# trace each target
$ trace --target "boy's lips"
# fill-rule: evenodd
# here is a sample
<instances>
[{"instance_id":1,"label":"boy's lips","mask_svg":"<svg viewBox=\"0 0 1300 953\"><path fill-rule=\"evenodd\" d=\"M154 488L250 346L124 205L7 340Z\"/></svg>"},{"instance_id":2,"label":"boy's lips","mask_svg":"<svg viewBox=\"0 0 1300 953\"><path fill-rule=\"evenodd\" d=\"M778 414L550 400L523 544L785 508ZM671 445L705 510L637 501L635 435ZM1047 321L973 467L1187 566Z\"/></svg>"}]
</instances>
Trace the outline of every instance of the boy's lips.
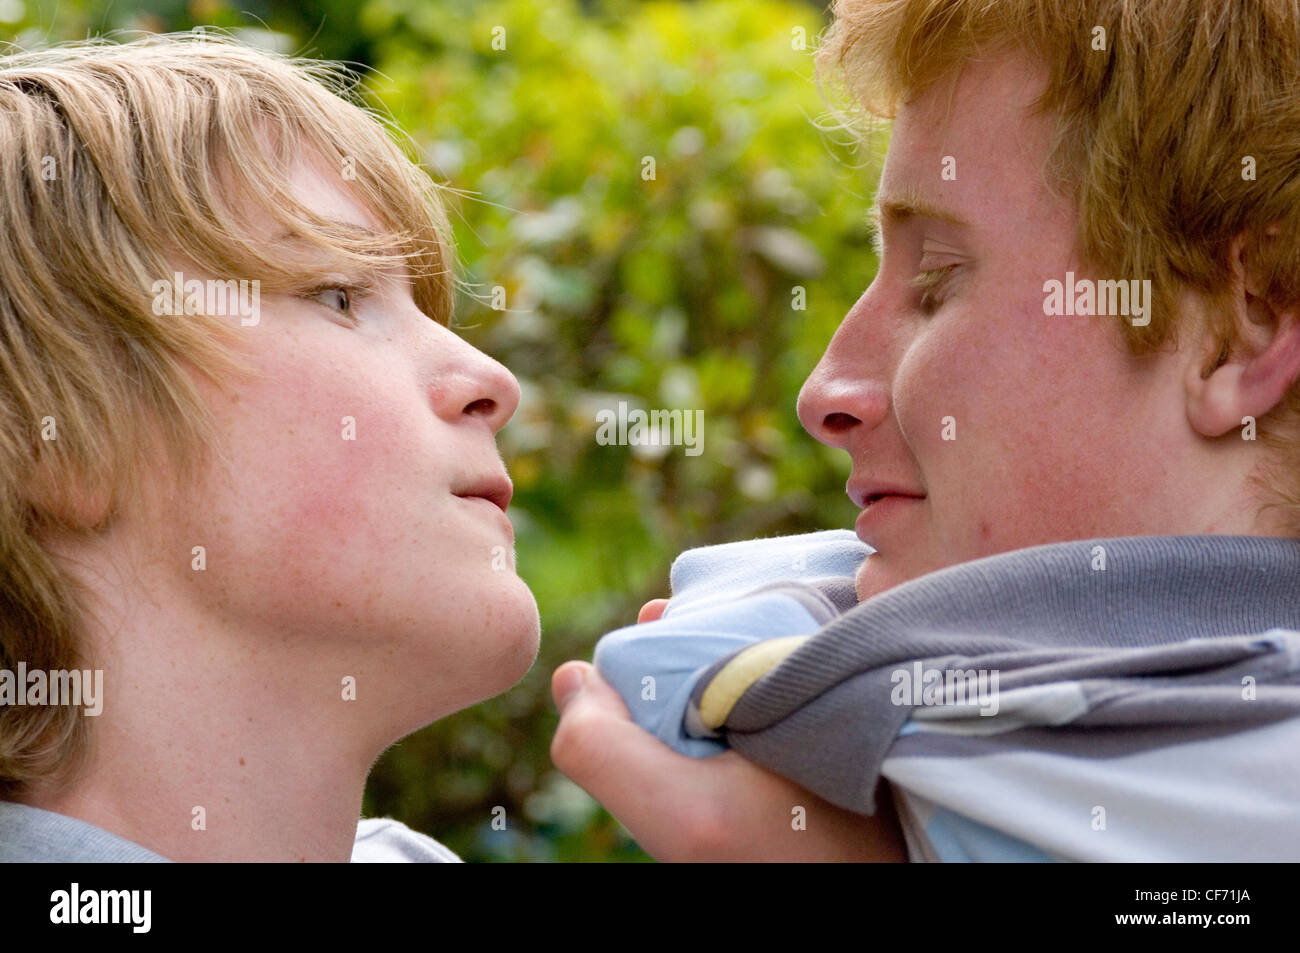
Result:
<instances>
[{"instance_id":1,"label":"boy's lips","mask_svg":"<svg viewBox=\"0 0 1300 953\"><path fill-rule=\"evenodd\" d=\"M481 495L456 494L457 498L466 504L470 510L476 511L476 520L481 520L489 522L495 521L505 532L512 544L514 540L514 527L504 508L496 502Z\"/></svg>"},{"instance_id":2,"label":"boy's lips","mask_svg":"<svg viewBox=\"0 0 1300 953\"><path fill-rule=\"evenodd\" d=\"M911 504L924 500L927 496L903 485L871 481L851 481L846 489L853 502L862 509L855 524L855 530L860 540L878 549L878 531L897 515L905 513Z\"/></svg>"},{"instance_id":3,"label":"boy's lips","mask_svg":"<svg viewBox=\"0 0 1300 953\"><path fill-rule=\"evenodd\" d=\"M503 473L488 475L474 480L459 490L453 490L453 495L463 498L482 498L496 506L504 513L507 509L513 495L513 485L509 478Z\"/></svg>"},{"instance_id":4,"label":"boy's lips","mask_svg":"<svg viewBox=\"0 0 1300 953\"><path fill-rule=\"evenodd\" d=\"M855 524L855 530L860 540L877 549L878 530L897 515L905 513L911 505L922 501L925 497L894 494L889 494L868 499Z\"/></svg>"},{"instance_id":5,"label":"boy's lips","mask_svg":"<svg viewBox=\"0 0 1300 953\"><path fill-rule=\"evenodd\" d=\"M507 476L503 472L492 474L472 481L453 492L453 495L498 520L503 527L512 543L514 539L514 527L507 513L507 509L513 494L513 485Z\"/></svg>"},{"instance_id":6,"label":"boy's lips","mask_svg":"<svg viewBox=\"0 0 1300 953\"><path fill-rule=\"evenodd\" d=\"M850 480L846 487L846 491L850 498L859 509L864 509L877 500L885 497L896 496L906 498L921 499L925 498L926 494L906 487L902 484L894 484L875 481L856 481Z\"/></svg>"}]
</instances>

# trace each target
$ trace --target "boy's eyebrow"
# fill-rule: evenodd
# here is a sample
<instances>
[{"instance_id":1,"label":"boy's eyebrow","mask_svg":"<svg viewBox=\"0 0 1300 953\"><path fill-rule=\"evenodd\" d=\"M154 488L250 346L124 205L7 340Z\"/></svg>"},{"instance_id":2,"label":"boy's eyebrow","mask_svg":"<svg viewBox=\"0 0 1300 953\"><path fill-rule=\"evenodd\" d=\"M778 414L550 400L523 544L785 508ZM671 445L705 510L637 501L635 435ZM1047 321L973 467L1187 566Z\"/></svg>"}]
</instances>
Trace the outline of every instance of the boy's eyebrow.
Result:
<instances>
[{"instance_id":1,"label":"boy's eyebrow","mask_svg":"<svg viewBox=\"0 0 1300 953\"><path fill-rule=\"evenodd\" d=\"M357 237L373 239L386 234L371 227L349 221L333 219L327 219L326 224L354 233ZM272 241L279 242L305 242L304 238L300 235L287 230L276 235ZM386 252L394 257L401 257L399 252L394 249L390 249Z\"/></svg>"},{"instance_id":2,"label":"boy's eyebrow","mask_svg":"<svg viewBox=\"0 0 1300 953\"><path fill-rule=\"evenodd\" d=\"M868 211L867 217L873 232L873 245L879 258L882 251L882 224L896 226L916 218L925 218L962 228L971 228L970 223L953 212L926 199L917 188L911 186L897 195L876 196L876 201Z\"/></svg>"},{"instance_id":3,"label":"boy's eyebrow","mask_svg":"<svg viewBox=\"0 0 1300 953\"><path fill-rule=\"evenodd\" d=\"M326 224L337 227L344 230L353 232L360 236L370 238L377 237L381 233L367 226L348 221L331 219L327 219ZM303 240L302 236L289 231L284 231L274 237L273 241L299 241Z\"/></svg>"}]
</instances>

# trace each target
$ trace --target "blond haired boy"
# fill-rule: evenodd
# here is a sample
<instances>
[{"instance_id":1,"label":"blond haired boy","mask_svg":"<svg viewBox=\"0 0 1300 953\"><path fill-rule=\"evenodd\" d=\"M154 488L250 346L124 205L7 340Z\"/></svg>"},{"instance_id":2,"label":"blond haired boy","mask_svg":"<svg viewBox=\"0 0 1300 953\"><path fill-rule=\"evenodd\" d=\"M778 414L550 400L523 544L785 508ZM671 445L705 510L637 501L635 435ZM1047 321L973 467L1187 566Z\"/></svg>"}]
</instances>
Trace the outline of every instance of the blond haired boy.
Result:
<instances>
[{"instance_id":1,"label":"blond haired boy","mask_svg":"<svg viewBox=\"0 0 1300 953\"><path fill-rule=\"evenodd\" d=\"M345 74L208 35L77 44L0 59L0 594L0 722L0 858L11 860L242 860L455 859L440 845L393 822L358 821L365 778L374 759L397 738L514 684L530 667L539 644L536 603L514 571L508 481L493 439L519 402L515 378L447 329L452 297L451 256L438 192L373 114L353 103ZM72 698L73 670L96 700Z\"/></svg>"}]
</instances>

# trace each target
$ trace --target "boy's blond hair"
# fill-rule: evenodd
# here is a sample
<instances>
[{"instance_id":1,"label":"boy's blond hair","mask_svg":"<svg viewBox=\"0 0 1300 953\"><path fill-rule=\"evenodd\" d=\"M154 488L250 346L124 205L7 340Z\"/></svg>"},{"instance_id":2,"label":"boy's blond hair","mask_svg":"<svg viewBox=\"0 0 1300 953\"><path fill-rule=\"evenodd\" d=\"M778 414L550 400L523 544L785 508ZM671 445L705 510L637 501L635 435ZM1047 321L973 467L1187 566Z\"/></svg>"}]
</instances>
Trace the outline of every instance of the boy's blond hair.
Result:
<instances>
[{"instance_id":1,"label":"boy's blond hair","mask_svg":"<svg viewBox=\"0 0 1300 953\"><path fill-rule=\"evenodd\" d=\"M263 292L306 290L324 281L405 263L413 277L413 300L426 314L444 324L450 319L452 294L447 227L437 188L388 134L380 117L357 104L353 76L336 66L255 51L216 34L153 36L122 44L94 41L0 57L0 523L0 668L50 671L94 667L83 645L84 597L47 545L50 533L92 533L110 524L120 503L138 492L150 452L165 452L179 479L196 477L212 421L187 366L220 384L242 368L230 344L243 331L210 315L155 315L153 283L172 278L178 261L220 280L257 279ZM88 721L77 707L49 704L0 708L0 799L18 797L35 781L60 779L84 761ZM366 236L321 218L289 195L289 174L308 155L338 175L342 186L376 217L385 233ZM296 261L252 223L260 215L315 250L309 265Z\"/></svg>"},{"instance_id":2,"label":"boy's blond hair","mask_svg":"<svg viewBox=\"0 0 1300 953\"><path fill-rule=\"evenodd\" d=\"M1263 297L1291 305L1300 303L1300 78L1300 4L1288 0L836 0L834 22L817 53L821 69L846 80L849 90L870 116L892 118L898 106L941 81L951 80L972 58L1018 51L1047 70L1047 87L1035 105L1055 121L1046 179L1073 197L1078 209L1077 246L1085 261L1111 279L1151 278L1153 297L1150 326L1120 322L1131 353L1144 355L1177 338L1175 296L1181 286L1203 295L1220 346L1235 347L1239 337L1231 319L1229 245L1235 235L1246 232L1246 252ZM1293 387L1276 410L1258 421L1259 436L1294 461L1300 442L1300 388ZM1288 465L1283 473L1258 472L1274 505L1284 507L1292 533L1300 536L1300 466Z\"/></svg>"}]
</instances>

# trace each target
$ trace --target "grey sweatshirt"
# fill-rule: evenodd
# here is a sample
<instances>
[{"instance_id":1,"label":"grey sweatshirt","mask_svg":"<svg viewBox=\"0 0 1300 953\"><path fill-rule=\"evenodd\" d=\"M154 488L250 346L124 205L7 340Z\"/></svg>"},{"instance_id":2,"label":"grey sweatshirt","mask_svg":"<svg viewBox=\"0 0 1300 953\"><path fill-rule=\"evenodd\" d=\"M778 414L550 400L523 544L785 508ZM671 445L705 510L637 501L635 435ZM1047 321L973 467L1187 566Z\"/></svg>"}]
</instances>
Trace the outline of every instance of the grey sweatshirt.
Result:
<instances>
[{"instance_id":1,"label":"grey sweatshirt","mask_svg":"<svg viewBox=\"0 0 1300 953\"><path fill-rule=\"evenodd\" d=\"M661 622L614 632L597 649L598 666L623 694L637 721L686 753L705 757L723 743L842 807L873 814L881 779L891 782L914 860L1300 860L1300 540L1223 536L1131 537L1043 545L965 563L912 580L856 605L849 575L811 577L834 564L843 572L849 534L829 533L692 550L673 574L674 600ZM660 698L648 702L636 693L647 677L658 680Z\"/></svg>"}]
</instances>

